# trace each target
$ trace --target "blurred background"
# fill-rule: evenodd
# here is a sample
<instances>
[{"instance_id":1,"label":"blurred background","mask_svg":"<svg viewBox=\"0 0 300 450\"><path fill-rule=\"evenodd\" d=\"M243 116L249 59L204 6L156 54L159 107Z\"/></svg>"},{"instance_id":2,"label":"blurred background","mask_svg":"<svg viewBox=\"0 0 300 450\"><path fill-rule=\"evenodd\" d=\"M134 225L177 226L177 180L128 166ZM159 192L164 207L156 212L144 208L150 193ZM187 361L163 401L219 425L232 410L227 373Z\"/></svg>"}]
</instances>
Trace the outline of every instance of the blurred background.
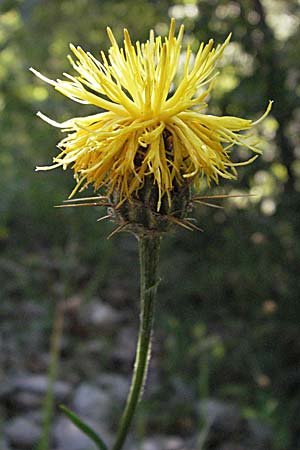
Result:
<instances>
[{"instance_id":1,"label":"blurred background","mask_svg":"<svg viewBox=\"0 0 300 450\"><path fill-rule=\"evenodd\" d=\"M194 212L203 233L179 230L163 240L161 263L162 282L159 287L152 361L148 384L128 446L129 450L300 450L300 328L299 282L300 278L300 198L300 104L300 0L201 0L71 0L1 0L0 5L0 125L1 129L0 276L1 317L0 332L0 450L34 449L41 437L43 403L47 388L47 373L51 358L50 343L59 356L56 381L53 388L54 406L50 448L54 450L91 450L86 441L59 412L58 404L63 402L101 429L109 440L116 428L130 379L138 322L138 275L137 246L134 237L125 233L106 239L114 224L95 221L106 212L93 208L55 209L69 194L74 184L71 171L34 172L35 165L51 164L61 133L36 117L37 110L58 121L95 112L93 108L72 102L32 75L28 69L32 66L50 78L61 77L62 71L73 73L66 58L70 41L97 55L100 49L106 50L109 44L105 29L108 24L121 44L123 27L129 28L133 41L147 39L150 27L161 35L167 34L170 16L186 26L185 38L196 52L200 41L212 38L219 44L232 32L232 39L219 66L221 72L209 102L209 114L235 115L256 120L264 111L270 98L275 101L272 112L259 126L263 156L250 166L240 168L238 182L225 182L202 194L251 193L255 196L221 201L224 210L198 206ZM248 157L242 148L235 153L237 159Z\"/></svg>"}]
</instances>

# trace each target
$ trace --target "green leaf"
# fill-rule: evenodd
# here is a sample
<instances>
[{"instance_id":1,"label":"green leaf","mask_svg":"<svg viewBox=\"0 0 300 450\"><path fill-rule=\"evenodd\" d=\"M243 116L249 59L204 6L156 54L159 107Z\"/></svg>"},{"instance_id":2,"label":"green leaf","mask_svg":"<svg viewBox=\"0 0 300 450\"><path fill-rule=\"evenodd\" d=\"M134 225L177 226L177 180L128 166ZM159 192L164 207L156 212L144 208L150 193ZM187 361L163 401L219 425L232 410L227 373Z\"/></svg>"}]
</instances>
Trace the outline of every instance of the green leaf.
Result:
<instances>
[{"instance_id":1,"label":"green leaf","mask_svg":"<svg viewBox=\"0 0 300 450\"><path fill-rule=\"evenodd\" d=\"M60 408L65 415L71 420L74 425L78 428L85 434L96 444L99 449L100 450L108 450L108 449L104 442L96 432L86 423L78 417L75 413L70 410L64 405L60 405Z\"/></svg>"}]
</instances>

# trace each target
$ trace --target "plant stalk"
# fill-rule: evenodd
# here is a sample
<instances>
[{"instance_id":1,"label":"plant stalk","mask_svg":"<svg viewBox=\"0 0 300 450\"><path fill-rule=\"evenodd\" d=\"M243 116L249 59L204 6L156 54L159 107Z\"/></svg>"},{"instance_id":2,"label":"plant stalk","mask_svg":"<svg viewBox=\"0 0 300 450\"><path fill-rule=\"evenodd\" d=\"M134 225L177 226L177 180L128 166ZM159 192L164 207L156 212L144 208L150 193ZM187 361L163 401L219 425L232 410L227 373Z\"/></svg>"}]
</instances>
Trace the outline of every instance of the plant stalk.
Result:
<instances>
[{"instance_id":1,"label":"plant stalk","mask_svg":"<svg viewBox=\"0 0 300 450\"><path fill-rule=\"evenodd\" d=\"M45 400L43 407L43 422L41 439L38 445L38 450L49 450L50 446L50 434L55 405L54 404L54 386L57 376L60 353L60 346L63 332L64 316L64 308L58 303L56 303L53 322L50 346L50 360L48 372L48 385Z\"/></svg>"},{"instance_id":2,"label":"plant stalk","mask_svg":"<svg viewBox=\"0 0 300 450\"><path fill-rule=\"evenodd\" d=\"M143 388L146 378L150 359L151 349L151 341L154 317L154 307L158 281L158 268L160 245L160 238L157 234L139 235L140 284L140 299L141 305L139 334L132 381L124 412L121 419L115 443L112 450L121 450L125 441L137 407Z\"/></svg>"}]
</instances>

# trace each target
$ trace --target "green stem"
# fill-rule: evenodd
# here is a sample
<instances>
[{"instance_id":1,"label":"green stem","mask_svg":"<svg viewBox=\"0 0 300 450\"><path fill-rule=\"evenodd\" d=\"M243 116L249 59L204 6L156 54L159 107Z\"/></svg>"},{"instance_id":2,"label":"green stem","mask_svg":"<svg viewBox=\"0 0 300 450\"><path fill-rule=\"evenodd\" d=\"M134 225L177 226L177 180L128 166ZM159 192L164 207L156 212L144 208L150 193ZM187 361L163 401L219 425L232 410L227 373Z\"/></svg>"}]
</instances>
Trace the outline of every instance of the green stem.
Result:
<instances>
[{"instance_id":1,"label":"green stem","mask_svg":"<svg viewBox=\"0 0 300 450\"><path fill-rule=\"evenodd\" d=\"M154 314L154 305L158 281L158 267L160 244L160 237L156 235L145 235L139 237L140 278L140 296L141 302L140 325L134 369L131 387L128 396L125 409L121 419L115 443L112 450L121 450L126 438L139 401L146 377L150 359L151 347L151 342Z\"/></svg>"},{"instance_id":2,"label":"green stem","mask_svg":"<svg viewBox=\"0 0 300 450\"><path fill-rule=\"evenodd\" d=\"M50 350L50 361L48 373L48 385L45 400L43 407L43 417L42 436L38 446L38 450L49 450L50 446L50 438L51 424L54 412L54 386L57 376L60 353L60 346L63 330L64 316L64 312L63 308L60 304L56 303L51 337Z\"/></svg>"}]
</instances>

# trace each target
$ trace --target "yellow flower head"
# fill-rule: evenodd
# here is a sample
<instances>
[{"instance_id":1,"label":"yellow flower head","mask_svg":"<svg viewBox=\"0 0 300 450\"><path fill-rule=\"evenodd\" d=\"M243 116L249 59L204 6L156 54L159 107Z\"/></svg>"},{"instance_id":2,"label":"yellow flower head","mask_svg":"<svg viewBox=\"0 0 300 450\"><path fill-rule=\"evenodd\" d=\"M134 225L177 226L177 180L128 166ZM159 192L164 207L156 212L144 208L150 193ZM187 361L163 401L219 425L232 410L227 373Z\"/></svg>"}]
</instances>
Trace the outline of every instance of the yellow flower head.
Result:
<instances>
[{"instance_id":1,"label":"yellow flower head","mask_svg":"<svg viewBox=\"0 0 300 450\"><path fill-rule=\"evenodd\" d=\"M108 193L117 192L121 201L136 196L148 177L158 190L158 211L164 194L169 200L175 187L183 186L192 181L197 182L201 177L205 177L209 186L212 179L217 184L220 177L231 179L236 178L236 164L230 161L230 149L234 144L244 146L256 153L261 153L255 144L251 144L246 136L238 132L242 130L249 130L267 115L271 107L270 103L265 114L256 122L231 116L217 117L203 113L207 105L205 100L213 86L213 80L216 75L215 66L229 41L230 37L222 44L213 49L213 40L201 44L196 54L192 54L190 47L186 50L182 67L181 46L185 27L181 26L177 38L175 34L175 22L172 18L168 38L155 37L153 30L145 44L132 44L128 31L124 29L124 47L120 48L110 28L107 29L111 45L107 56L101 51L101 61L79 47L70 46L75 58L68 57L78 76L64 75L66 80L51 81L33 69L35 74L66 96L77 102L97 106L102 111L90 116L73 118L60 124L39 113L41 118L69 134L57 145L60 150L51 167L39 167L38 170L46 170L61 166L65 169L71 164L77 184L72 194L91 183L97 189L106 185ZM245 163L255 160L256 155Z\"/></svg>"}]
</instances>

